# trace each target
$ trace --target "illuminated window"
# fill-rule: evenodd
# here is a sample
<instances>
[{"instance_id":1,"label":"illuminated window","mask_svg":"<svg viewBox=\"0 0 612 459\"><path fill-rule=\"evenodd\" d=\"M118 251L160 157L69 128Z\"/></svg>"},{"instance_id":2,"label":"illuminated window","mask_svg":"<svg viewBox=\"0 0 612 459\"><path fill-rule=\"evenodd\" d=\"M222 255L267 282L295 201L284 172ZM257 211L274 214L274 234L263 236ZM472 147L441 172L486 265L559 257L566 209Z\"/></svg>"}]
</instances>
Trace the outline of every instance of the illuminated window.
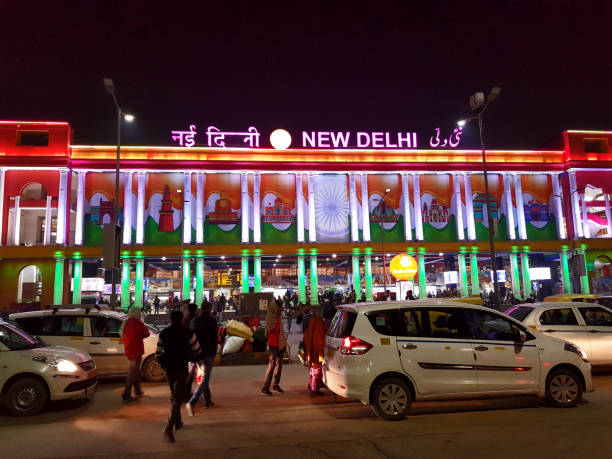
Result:
<instances>
[{"instance_id":1,"label":"illuminated window","mask_svg":"<svg viewBox=\"0 0 612 459\"><path fill-rule=\"evenodd\" d=\"M48 131L17 131L17 146L48 146L49 139L49 135Z\"/></svg>"},{"instance_id":2,"label":"illuminated window","mask_svg":"<svg viewBox=\"0 0 612 459\"><path fill-rule=\"evenodd\" d=\"M607 139L583 139L585 153L608 153L608 143Z\"/></svg>"}]
</instances>

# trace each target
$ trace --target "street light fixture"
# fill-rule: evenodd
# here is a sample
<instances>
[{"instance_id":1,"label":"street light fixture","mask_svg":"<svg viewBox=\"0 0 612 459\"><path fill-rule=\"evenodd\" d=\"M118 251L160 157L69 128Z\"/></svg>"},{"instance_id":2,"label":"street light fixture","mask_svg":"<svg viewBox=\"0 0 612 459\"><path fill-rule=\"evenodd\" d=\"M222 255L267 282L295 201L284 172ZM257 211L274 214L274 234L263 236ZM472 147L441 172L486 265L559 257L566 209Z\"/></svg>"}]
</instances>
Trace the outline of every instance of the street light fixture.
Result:
<instances>
[{"instance_id":1,"label":"street light fixture","mask_svg":"<svg viewBox=\"0 0 612 459\"><path fill-rule=\"evenodd\" d=\"M386 205L385 198L391 190L390 188L386 188L385 191L376 208L378 210L378 214L380 219L381 231L381 237L383 257L383 280L385 301L388 300L387 295L386 272L386 254L384 246L384 224L382 212L383 209L380 209L380 206L384 204Z\"/></svg>"},{"instance_id":2,"label":"street light fixture","mask_svg":"<svg viewBox=\"0 0 612 459\"><path fill-rule=\"evenodd\" d=\"M494 309L499 309L499 291L494 240L493 222L489 206L489 195L488 177L486 159L486 154L483 135L483 116L489 104L499 95L501 88L496 86L492 88L485 100L484 92L477 92L472 95L469 100L470 106L473 112L477 112L475 116L457 122L458 126L464 126L469 122L476 119L478 120L480 142L482 152L483 174L486 199L485 200L485 207L487 212L491 265L493 276L494 289L493 304Z\"/></svg>"},{"instance_id":3,"label":"street light fixture","mask_svg":"<svg viewBox=\"0 0 612 459\"><path fill-rule=\"evenodd\" d=\"M117 306L116 297L116 293L117 275L119 268L120 234L119 219L118 215L119 211L118 207L119 195L120 153L121 133L121 124L122 118L131 123L134 119L133 115L124 113L118 103L115 93L115 86L112 78L104 78L103 83L106 90L111 96L115 105L117 112L117 137L116 158L115 181L115 192L114 201L113 224L114 233L113 244L113 256L112 279L111 298L110 296L112 310Z\"/></svg>"}]
</instances>

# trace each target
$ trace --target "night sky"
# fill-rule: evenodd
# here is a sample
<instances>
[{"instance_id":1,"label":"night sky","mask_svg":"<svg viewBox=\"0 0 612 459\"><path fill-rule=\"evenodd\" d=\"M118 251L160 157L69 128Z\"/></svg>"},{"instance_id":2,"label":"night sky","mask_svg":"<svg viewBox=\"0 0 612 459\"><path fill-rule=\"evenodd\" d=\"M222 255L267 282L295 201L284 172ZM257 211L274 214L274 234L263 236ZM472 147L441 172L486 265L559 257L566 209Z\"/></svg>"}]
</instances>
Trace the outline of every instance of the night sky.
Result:
<instances>
[{"instance_id":1,"label":"night sky","mask_svg":"<svg viewBox=\"0 0 612 459\"><path fill-rule=\"evenodd\" d=\"M264 135L263 147L270 131L281 126L298 135L302 130L418 131L421 148L436 127L451 130L457 120L469 114L468 98L473 92L501 85L503 91L487 112L485 137L489 146L500 148L533 148L553 146L563 129L612 129L612 1L507 1L352 1L216 2L110 1L0 1L0 119L67 120L74 127L74 144L112 144L115 140L115 113L112 101L102 86L102 77L113 77L121 106L136 115L136 122L124 128L123 143L137 145L172 145L169 131L195 123L202 134L209 124L226 131L242 131L253 125ZM477 147L476 125L468 127L461 147Z\"/></svg>"}]
</instances>

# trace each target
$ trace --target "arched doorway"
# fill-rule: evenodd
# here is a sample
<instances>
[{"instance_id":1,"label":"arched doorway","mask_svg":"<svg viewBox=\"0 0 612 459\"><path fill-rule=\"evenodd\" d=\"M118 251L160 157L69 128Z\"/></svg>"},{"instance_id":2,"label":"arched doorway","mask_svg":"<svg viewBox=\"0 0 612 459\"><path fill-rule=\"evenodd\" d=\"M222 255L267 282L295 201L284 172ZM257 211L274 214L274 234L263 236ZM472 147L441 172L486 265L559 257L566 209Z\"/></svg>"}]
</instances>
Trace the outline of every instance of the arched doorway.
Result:
<instances>
[{"instance_id":1,"label":"arched doorway","mask_svg":"<svg viewBox=\"0 0 612 459\"><path fill-rule=\"evenodd\" d=\"M42 278L41 273L37 266L33 265L29 265L21 269L18 279L17 302L19 303L40 302L42 291Z\"/></svg>"},{"instance_id":2,"label":"arched doorway","mask_svg":"<svg viewBox=\"0 0 612 459\"><path fill-rule=\"evenodd\" d=\"M26 200L45 200L47 196L46 188L39 183L30 183L23 188L21 194L21 199L25 201Z\"/></svg>"}]
</instances>

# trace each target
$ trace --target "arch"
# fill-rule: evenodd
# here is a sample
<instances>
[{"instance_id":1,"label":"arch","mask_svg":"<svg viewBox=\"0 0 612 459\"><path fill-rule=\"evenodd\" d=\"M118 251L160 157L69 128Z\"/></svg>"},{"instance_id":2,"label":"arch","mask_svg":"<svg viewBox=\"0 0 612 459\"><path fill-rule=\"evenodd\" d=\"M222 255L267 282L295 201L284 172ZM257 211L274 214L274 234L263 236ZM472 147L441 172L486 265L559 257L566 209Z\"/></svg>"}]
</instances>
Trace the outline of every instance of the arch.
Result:
<instances>
[{"instance_id":1,"label":"arch","mask_svg":"<svg viewBox=\"0 0 612 459\"><path fill-rule=\"evenodd\" d=\"M17 302L19 303L40 302L42 291L42 277L40 269L35 265L28 265L21 269L18 276L17 295Z\"/></svg>"},{"instance_id":2,"label":"arch","mask_svg":"<svg viewBox=\"0 0 612 459\"><path fill-rule=\"evenodd\" d=\"M20 195L22 200L45 200L47 196L46 188L41 184L36 182L31 182L23 187Z\"/></svg>"}]
</instances>

